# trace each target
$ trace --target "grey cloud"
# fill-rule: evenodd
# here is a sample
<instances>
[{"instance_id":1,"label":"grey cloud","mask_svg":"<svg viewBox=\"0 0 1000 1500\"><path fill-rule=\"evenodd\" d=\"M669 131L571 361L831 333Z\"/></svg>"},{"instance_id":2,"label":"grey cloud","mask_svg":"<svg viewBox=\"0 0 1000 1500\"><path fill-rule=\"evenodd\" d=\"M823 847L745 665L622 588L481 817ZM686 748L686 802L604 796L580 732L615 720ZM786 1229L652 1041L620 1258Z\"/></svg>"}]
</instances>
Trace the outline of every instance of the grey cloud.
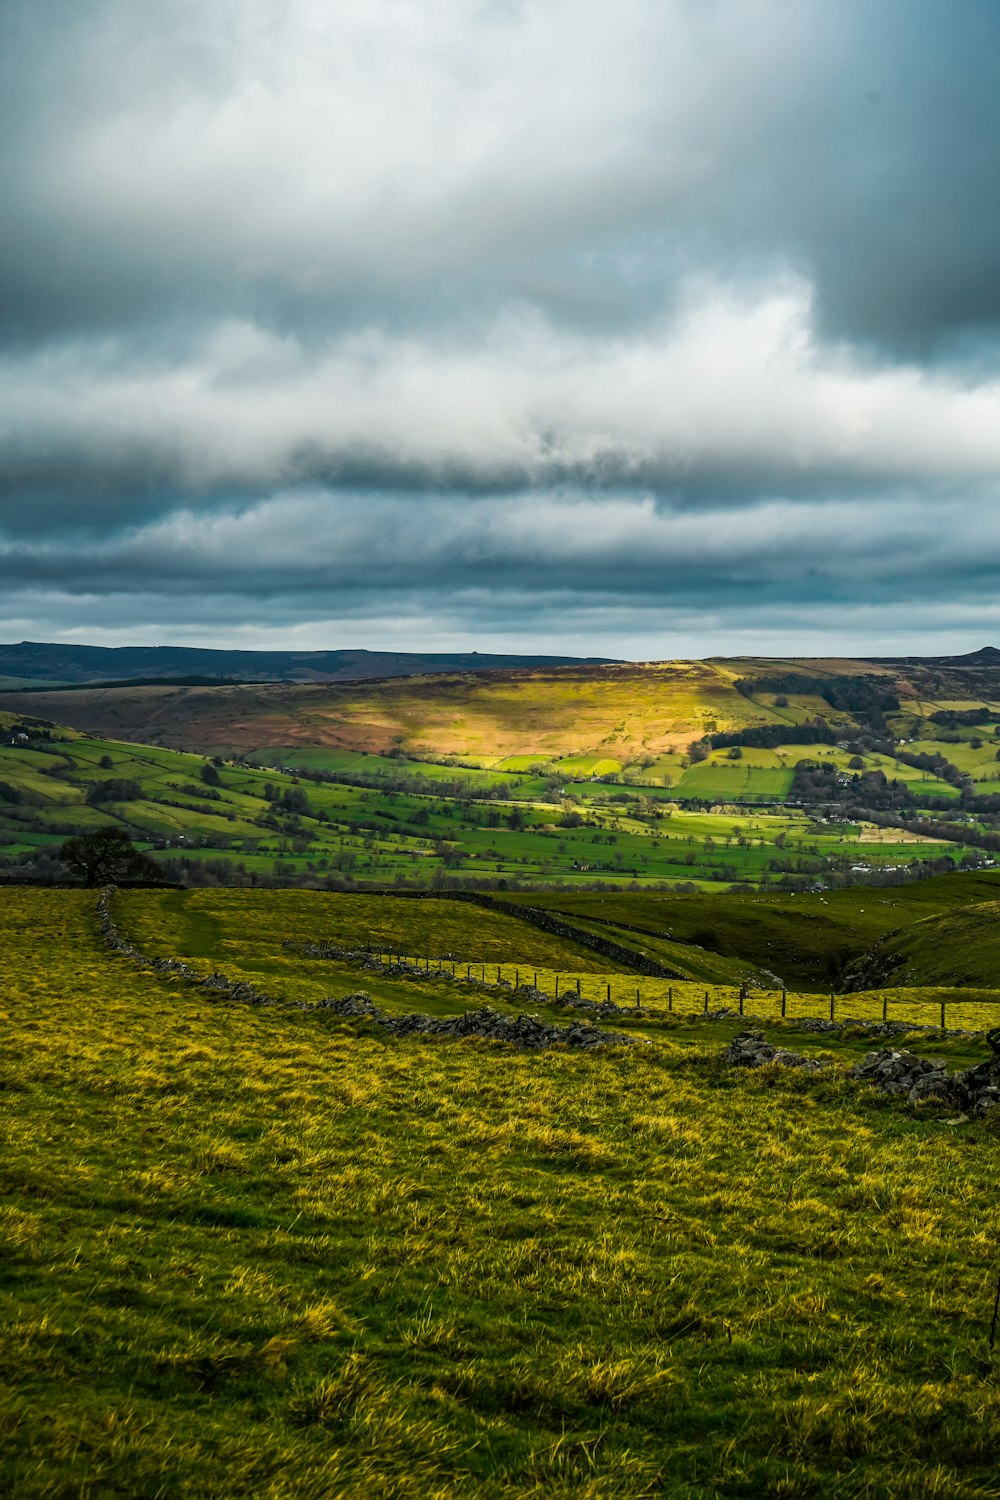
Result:
<instances>
[{"instance_id":1,"label":"grey cloud","mask_svg":"<svg viewBox=\"0 0 1000 1500\"><path fill-rule=\"evenodd\" d=\"M391 0L344 8L313 0L168 0L149 8L114 0L6 0L0 29L0 576L7 593L5 634L102 633L286 641L304 631L317 644L453 643L481 630L490 641L647 656L642 639L762 641L914 630L957 649L990 625L1000 554L995 512L1000 474L1000 202L995 189L1000 153L1000 12L993 1L829 0L555 0L544 6Z\"/></svg>"},{"instance_id":2,"label":"grey cloud","mask_svg":"<svg viewBox=\"0 0 1000 1500\"><path fill-rule=\"evenodd\" d=\"M426 5L394 0L348 11L301 0L229 0L210 8L169 0L153 8L84 0L66 6L7 0L3 188L12 225L0 249L7 326L39 334L238 313L293 326L420 322L431 306L436 321L523 298L570 322L640 319L669 303L671 282L697 265L737 279L760 266L793 268L814 282L827 327L906 349L996 320L1000 209L995 202L1000 106L992 62L1000 45L1000 17L992 0L970 0L947 12L940 0L803 0L705 4L555 0L547 7Z\"/></svg>"},{"instance_id":3,"label":"grey cloud","mask_svg":"<svg viewBox=\"0 0 1000 1500\"><path fill-rule=\"evenodd\" d=\"M987 587L1000 562L1000 518L984 523L980 501L954 502L945 528L938 505L913 500L885 506L859 501L811 504L775 499L738 512L669 510L628 494L598 499L565 492L508 496L485 505L455 498L415 503L406 499L299 492L226 513L179 512L123 534L70 533L39 543L12 542L0 548L0 578L9 592L54 585L67 594L147 595L170 592L178 599L259 601L298 594L302 610L346 609L357 596L379 595L390 615L398 598L437 598L452 606L515 591L573 602L601 600L625 613L649 605L712 598L735 614L749 596L758 603L888 600L946 599L960 589Z\"/></svg>"},{"instance_id":4,"label":"grey cloud","mask_svg":"<svg viewBox=\"0 0 1000 1500\"><path fill-rule=\"evenodd\" d=\"M969 384L949 372L873 362L816 338L809 287L797 282L778 284L751 300L704 280L685 287L674 318L633 337L571 337L534 315L501 319L474 348L444 337L420 339L369 332L313 348L242 322L218 326L180 360L133 363L125 350L77 344L0 362L0 451L16 513L23 492L37 496L36 519L46 494L59 497L50 518L67 520L80 505L95 502L106 513L165 509L178 497L254 496L273 486L304 483L472 492L586 483L598 488L647 487L675 503L711 502L723 495L751 503L771 494L810 496L905 489L940 493L989 480L1000 471L1000 380Z\"/></svg>"}]
</instances>

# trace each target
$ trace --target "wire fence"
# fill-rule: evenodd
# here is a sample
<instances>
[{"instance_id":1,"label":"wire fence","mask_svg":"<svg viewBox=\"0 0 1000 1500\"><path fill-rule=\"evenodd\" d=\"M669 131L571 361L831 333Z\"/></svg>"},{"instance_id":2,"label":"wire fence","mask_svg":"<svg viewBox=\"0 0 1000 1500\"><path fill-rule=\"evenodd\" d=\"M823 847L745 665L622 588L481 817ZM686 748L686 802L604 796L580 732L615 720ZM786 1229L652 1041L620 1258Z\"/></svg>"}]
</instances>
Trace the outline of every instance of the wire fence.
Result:
<instances>
[{"instance_id":1,"label":"wire fence","mask_svg":"<svg viewBox=\"0 0 1000 1500\"><path fill-rule=\"evenodd\" d=\"M1000 991L898 988L851 993L805 991L787 988L768 990L751 985L720 985L688 980L669 981L622 974L603 975L590 972L570 972L516 963L471 963L456 959L373 950L372 956L388 966L397 963L486 985L540 991L545 1000L563 1004L586 1000L595 1005L610 1003L623 1009L647 1011L651 1017L716 1014L721 1010L756 1020L826 1019L833 1021L899 1021L959 1030L985 1030L1000 1022Z\"/></svg>"}]
</instances>

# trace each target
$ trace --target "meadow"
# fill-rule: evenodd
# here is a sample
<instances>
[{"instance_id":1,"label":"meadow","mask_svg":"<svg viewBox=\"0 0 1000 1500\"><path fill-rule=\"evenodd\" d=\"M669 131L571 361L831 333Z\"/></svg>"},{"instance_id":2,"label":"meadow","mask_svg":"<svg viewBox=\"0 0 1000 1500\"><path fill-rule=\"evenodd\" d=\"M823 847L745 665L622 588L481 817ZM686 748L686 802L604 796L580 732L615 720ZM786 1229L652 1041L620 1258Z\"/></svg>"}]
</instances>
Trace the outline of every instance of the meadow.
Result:
<instances>
[{"instance_id":1,"label":"meadow","mask_svg":"<svg viewBox=\"0 0 1000 1500\"><path fill-rule=\"evenodd\" d=\"M602 777L599 762L576 761L576 781L565 765L532 762L506 770L414 762L406 758L320 750L303 751L284 769L259 761L215 757L95 737L61 726L33 729L19 743L16 716L2 714L0 729L10 742L0 744L0 857L29 860L55 853L69 834L107 824L118 825L155 858L225 862L223 878L358 881L383 885L470 881L507 885L684 884L723 889L735 883L758 885L785 879L808 881L832 872L845 879L947 856L959 861L969 850L856 821L821 821L799 807L740 805L737 764L695 766L689 773L722 776L736 800L697 809L663 787L629 786ZM759 774L790 779L792 772L760 768Z\"/></svg>"},{"instance_id":2,"label":"meadow","mask_svg":"<svg viewBox=\"0 0 1000 1500\"><path fill-rule=\"evenodd\" d=\"M639 1010L628 1018L602 1017L602 1024L654 1039L681 1022L726 1009L750 1022L782 1023L805 1017L869 1020L890 1019L926 1026L985 1030L1000 1023L1000 987L985 981L957 985L943 977L859 992L839 993L812 982L785 985L744 958L728 958L682 942L652 944L632 927L573 920L578 933L606 933L635 952L675 966L675 978L650 977L566 937L553 934L508 914L444 899L413 900L335 893L209 889L192 891L125 891L116 896L115 911L126 936L151 958L181 957L205 977L219 971L285 1003L318 1004L333 991L363 988L385 1012L451 1014L486 998L493 1007L513 1014L529 1003L533 1012L551 1019L567 1019L562 1004L580 999ZM996 923L998 904L983 903L968 912L970 920ZM546 998L525 999L495 988L506 985L512 991L527 984ZM392 971L399 959L424 970L421 976L400 976ZM991 951L982 972L995 979L1000 972L997 954ZM462 990L447 981L455 978L477 981L476 990ZM304 952L311 946L340 951L319 959ZM917 944L926 919L907 928ZM363 962L369 954L382 964L381 970ZM951 911L942 919L946 926L957 920Z\"/></svg>"},{"instance_id":3,"label":"meadow","mask_svg":"<svg viewBox=\"0 0 1000 1500\"><path fill-rule=\"evenodd\" d=\"M3 893L3 1089L0 1473L9 1493L297 1496L994 1495L1000 1404L987 1338L1000 1220L993 1191L998 1136L989 1123L950 1125L933 1109L906 1110L843 1077L863 1040L796 1038L832 1061L821 1075L725 1070L717 1053L738 1024L673 1016L649 1027L649 1044L592 1054L528 1053L474 1043L388 1042L373 1028L316 1011L227 1005L112 954L98 939L92 892L30 890ZM262 913L212 910L208 892L127 892L116 898L122 928L145 945L230 969ZM315 895L328 906L320 927L346 944L434 933L425 903L370 898ZM492 959L510 932L477 908L460 908L450 944ZM282 933L300 893L262 892ZM359 976L313 963L326 990L349 992ZM982 1053L970 1039L933 1045L957 1064ZM431 985L395 983L397 1003L423 1006ZM540 960L549 935L523 928L523 959ZM314 930L315 908L294 931Z\"/></svg>"}]
</instances>

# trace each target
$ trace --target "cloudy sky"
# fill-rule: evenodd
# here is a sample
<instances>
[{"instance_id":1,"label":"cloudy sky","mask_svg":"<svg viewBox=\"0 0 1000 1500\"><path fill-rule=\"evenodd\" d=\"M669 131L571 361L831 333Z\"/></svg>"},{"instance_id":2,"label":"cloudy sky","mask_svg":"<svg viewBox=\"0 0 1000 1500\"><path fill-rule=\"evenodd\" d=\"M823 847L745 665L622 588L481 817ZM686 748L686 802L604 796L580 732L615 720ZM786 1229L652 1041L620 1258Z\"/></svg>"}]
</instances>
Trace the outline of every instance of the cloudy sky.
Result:
<instances>
[{"instance_id":1,"label":"cloudy sky","mask_svg":"<svg viewBox=\"0 0 1000 1500\"><path fill-rule=\"evenodd\" d=\"M539 650L649 658L717 652L952 651L1000 640L1000 6L992 0L383 0L3 0L0 28L0 638L219 645Z\"/></svg>"}]
</instances>

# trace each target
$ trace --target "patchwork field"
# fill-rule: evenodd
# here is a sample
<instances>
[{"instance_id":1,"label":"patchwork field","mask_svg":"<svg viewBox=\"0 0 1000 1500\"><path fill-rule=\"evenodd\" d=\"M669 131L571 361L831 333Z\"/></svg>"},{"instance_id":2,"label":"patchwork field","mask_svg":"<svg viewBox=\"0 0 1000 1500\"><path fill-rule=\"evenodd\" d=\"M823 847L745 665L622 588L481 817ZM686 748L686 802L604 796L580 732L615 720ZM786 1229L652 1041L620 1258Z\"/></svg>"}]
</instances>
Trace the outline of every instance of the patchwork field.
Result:
<instances>
[{"instance_id":1,"label":"patchwork field","mask_svg":"<svg viewBox=\"0 0 1000 1500\"><path fill-rule=\"evenodd\" d=\"M933 1107L908 1109L844 1077L868 1043L847 1033L792 1042L831 1061L821 1074L725 1069L717 1054L739 1023L659 1013L627 1028L645 1042L604 1051L519 1053L506 1046L393 1039L324 1010L236 1005L113 953L99 939L94 891L6 890L0 910L3 1045L0 1240L0 1483L10 1495L140 1494L268 1497L634 1496L993 1495L1000 1412L988 1342L1000 1223L994 1190L999 1136L989 1122L954 1124ZM576 965L584 988L630 982L566 940L474 905L304 892L131 892L114 900L123 933L150 954L185 954L199 971L245 972L290 1001L367 987L385 1006L444 1010L471 1003L444 980L389 979L346 962L309 961L283 944L311 938L452 951L469 962ZM961 1066L986 1054L978 1038L926 1039L920 1049Z\"/></svg>"},{"instance_id":2,"label":"patchwork field","mask_svg":"<svg viewBox=\"0 0 1000 1500\"><path fill-rule=\"evenodd\" d=\"M110 819L168 862L183 857L185 879L196 879L192 858L218 868L196 878L391 886L476 884L496 887L795 888L898 881L949 868L989 867L1000 855L1000 667L989 652L963 663L719 661L600 665L460 673L345 683L161 684L4 694L0 725L0 857L35 865L70 833Z\"/></svg>"},{"instance_id":3,"label":"patchwork field","mask_svg":"<svg viewBox=\"0 0 1000 1500\"><path fill-rule=\"evenodd\" d=\"M673 882L712 887L814 879L823 873L906 869L915 862L969 853L963 846L886 828L873 843L869 824L818 820L799 808L745 808L733 802L700 811L657 790L592 779L572 783L564 766L490 771L345 752L303 752L301 763L282 769L97 738L60 726L18 728L17 716L3 715L9 744L0 743L0 858L28 863L56 854L68 835L102 826L117 826L173 871L191 879L193 859L228 880L301 880L417 885L468 880L516 885L629 883L656 885ZM788 778L792 772L759 771Z\"/></svg>"}]
</instances>

